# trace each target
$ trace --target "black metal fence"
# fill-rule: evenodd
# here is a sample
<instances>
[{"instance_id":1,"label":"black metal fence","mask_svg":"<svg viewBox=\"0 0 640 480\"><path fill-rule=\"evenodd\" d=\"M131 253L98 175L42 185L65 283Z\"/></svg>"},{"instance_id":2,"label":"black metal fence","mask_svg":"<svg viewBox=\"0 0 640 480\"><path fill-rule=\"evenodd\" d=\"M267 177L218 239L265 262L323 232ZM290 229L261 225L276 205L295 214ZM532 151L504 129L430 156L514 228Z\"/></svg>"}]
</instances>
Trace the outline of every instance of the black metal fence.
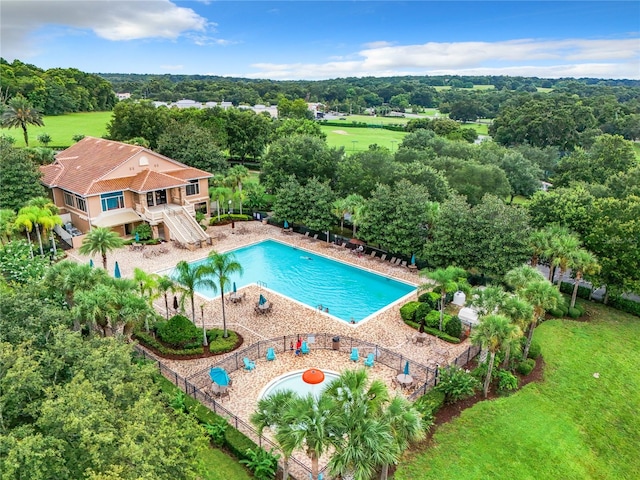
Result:
<instances>
[{"instance_id":1,"label":"black metal fence","mask_svg":"<svg viewBox=\"0 0 640 480\"><path fill-rule=\"evenodd\" d=\"M264 340L252 345L229 356L214 365L225 369L230 373L244 367L244 357L254 361L265 356L268 349L273 348L275 352L283 353L290 350L292 343L295 345L299 337L306 338L311 349L327 349L348 353L357 347L361 355L374 354L376 361L399 372L403 371L408 361L412 376L419 386L408 398L414 401L438 383L439 368L432 369L403 355L369 342L354 338L323 333L290 335ZM137 344L133 347L143 358L153 361L162 375L183 391L223 418L232 426L262 448L278 450L278 446L270 440L257 432L254 428L217 402L205 389L210 385L209 367L186 378L165 365L158 357ZM471 346L451 363L463 367L480 352L480 347ZM303 472L305 479L311 472L310 468L292 456L288 468Z\"/></svg>"}]
</instances>

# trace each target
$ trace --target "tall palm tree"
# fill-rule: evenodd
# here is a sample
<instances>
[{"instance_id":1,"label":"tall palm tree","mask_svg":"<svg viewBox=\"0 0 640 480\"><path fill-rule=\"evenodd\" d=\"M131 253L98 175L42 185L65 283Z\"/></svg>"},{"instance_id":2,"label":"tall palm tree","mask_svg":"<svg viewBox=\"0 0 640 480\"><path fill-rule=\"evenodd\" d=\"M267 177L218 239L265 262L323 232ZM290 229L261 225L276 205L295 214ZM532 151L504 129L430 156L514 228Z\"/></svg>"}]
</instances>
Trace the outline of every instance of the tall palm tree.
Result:
<instances>
[{"instance_id":1,"label":"tall palm tree","mask_svg":"<svg viewBox=\"0 0 640 480\"><path fill-rule=\"evenodd\" d=\"M258 429L258 432L261 436L265 428L269 428L274 434L284 425L285 412L289 409L292 401L297 395L292 390L277 391L265 398L259 400L256 411L251 415L250 420L253 425ZM288 472L289 460L293 451L291 443L284 445L278 444L283 455L283 480L288 480ZM276 441L279 437L275 435Z\"/></svg>"},{"instance_id":2,"label":"tall palm tree","mask_svg":"<svg viewBox=\"0 0 640 480\"><path fill-rule=\"evenodd\" d=\"M523 358L527 358L533 336L533 332L539 320L543 318L546 311L557 307L562 298L560 293L548 280L544 279L543 280L532 282L518 292L518 295L533 306L534 314L528 329L527 339L523 353Z\"/></svg>"},{"instance_id":3,"label":"tall palm tree","mask_svg":"<svg viewBox=\"0 0 640 480\"><path fill-rule=\"evenodd\" d=\"M231 196L231 189L222 185L209 188L209 195L211 200L216 202L217 209L218 221L220 221L220 217L221 213L220 206L224 202L227 197Z\"/></svg>"},{"instance_id":4,"label":"tall palm tree","mask_svg":"<svg viewBox=\"0 0 640 480\"><path fill-rule=\"evenodd\" d=\"M333 447L335 448L342 441L343 423L344 416L336 408L335 400L328 395L322 394L317 397L310 394L305 397L293 397L289 407L283 414L283 423L275 435L278 442L285 451L293 451L299 448L304 448L312 464L312 478L317 479L319 470L319 458Z\"/></svg>"},{"instance_id":5,"label":"tall palm tree","mask_svg":"<svg viewBox=\"0 0 640 480\"><path fill-rule=\"evenodd\" d=\"M134 270L134 276L133 280L137 283L140 291L140 297L144 299L148 303L150 311L153 311L153 302L160 294L157 289L159 278L158 274L149 274L137 267ZM145 330L149 332L149 317L144 317L145 326ZM167 302L166 297L164 302Z\"/></svg>"},{"instance_id":6,"label":"tall palm tree","mask_svg":"<svg viewBox=\"0 0 640 480\"><path fill-rule=\"evenodd\" d=\"M517 337L517 343L515 338L511 339L515 341L508 341L505 345L505 356L503 362L503 367L506 368L509 364L511 354L520 350L521 345L519 340L526 328L530 325L534 315L533 308L528 302L516 296L512 296L507 298L499 310L500 313L508 317L510 321L519 327L521 333Z\"/></svg>"},{"instance_id":7,"label":"tall palm tree","mask_svg":"<svg viewBox=\"0 0 640 480\"><path fill-rule=\"evenodd\" d=\"M507 299L508 295L501 286L489 286L482 289L474 289L472 298L470 303L475 309L479 317L482 317L497 312L502 306Z\"/></svg>"},{"instance_id":8,"label":"tall palm tree","mask_svg":"<svg viewBox=\"0 0 640 480\"><path fill-rule=\"evenodd\" d=\"M242 213L242 182L247 178L249 174L249 170L245 167L241 165L235 165L228 170L226 178L229 185L230 184L234 192L238 192L240 200L240 207L239 209L241 215Z\"/></svg>"},{"instance_id":9,"label":"tall palm tree","mask_svg":"<svg viewBox=\"0 0 640 480\"><path fill-rule=\"evenodd\" d=\"M21 95L17 95L9 100L2 115L1 121L3 128L22 128L26 147L29 146L28 140L27 125L45 126L40 112L31 105L26 98Z\"/></svg>"},{"instance_id":10,"label":"tall palm tree","mask_svg":"<svg viewBox=\"0 0 640 480\"><path fill-rule=\"evenodd\" d=\"M16 230L20 231L24 230L26 233L30 249L30 254L31 258L34 258L33 245L31 240L30 233L33 229L35 224L35 219L32 211L28 210L21 209L15 219L14 224Z\"/></svg>"},{"instance_id":11,"label":"tall palm tree","mask_svg":"<svg viewBox=\"0 0 640 480\"><path fill-rule=\"evenodd\" d=\"M601 267L596 258L592 253L584 249L578 249L572 257L570 263L570 267L574 274L574 279L575 281L570 304L570 308L574 308L576 303L579 285L584 275L595 275L599 273L601 269Z\"/></svg>"},{"instance_id":12,"label":"tall palm tree","mask_svg":"<svg viewBox=\"0 0 640 480\"><path fill-rule=\"evenodd\" d=\"M572 258L580 248L580 240L573 234L567 233L562 235L556 236L551 239L549 247L549 253L551 257L551 265L558 268L559 270L557 285L558 290L560 290L561 283L565 272L568 270ZM553 282L553 276L549 279Z\"/></svg>"},{"instance_id":13,"label":"tall palm tree","mask_svg":"<svg viewBox=\"0 0 640 480\"><path fill-rule=\"evenodd\" d=\"M445 303L447 294L460 290L468 290L468 284L466 280L467 271L458 267L450 266L445 269L440 268L433 271L421 271L419 276L426 278L435 282L436 287L440 288L441 299L440 300L440 316L439 329L442 330ZM431 283L427 283L420 286L419 290L426 290L432 287Z\"/></svg>"},{"instance_id":14,"label":"tall palm tree","mask_svg":"<svg viewBox=\"0 0 640 480\"><path fill-rule=\"evenodd\" d=\"M190 264L185 261L180 261L176 266L174 276L174 281L181 285L180 289L184 294L189 296L191 304L192 316L192 321L196 324L195 303L195 291L199 286L211 288L215 292L217 289L215 282L209 278L210 271L203 265Z\"/></svg>"},{"instance_id":15,"label":"tall palm tree","mask_svg":"<svg viewBox=\"0 0 640 480\"><path fill-rule=\"evenodd\" d=\"M545 258L545 254L548 252L549 246L550 237L549 233L549 229L542 229L540 230L534 230L531 234L529 238L529 245L531 249L532 253L532 257L530 263L532 267L537 267L540 259Z\"/></svg>"},{"instance_id":16,"label":"tall palm tree","mask_svg":"<svg viewBox=\"0 0 640 480\"><path fill-rule=\"evenodd\" d=\"M515 335L519 328L510 322L508 318L502 315L492 314L482 318L480 322L473 331L471 337L472 343L488 350L490 354L487 373L484 383L483 390L485 399L487 397L496 353L502 348L509 339Z\"/></svg>"},{"instance_id":17,"label":"tall palm tree","mask_svg":"<svg viewBox=\"0 0 640 480\"><path fill-rule=\"evenodd\" d=\"M124 245L124 241L114 232L107 228L101 227L95 227L85 237L79 250L80 253L84 255L92 255L98 253L102 256L103 269L108 270L107 259L107 253L122 247Z\"/></svg>"},{"instance_id":18,"label":"tall palm tree","mask_svg":"<svg viewBox=\"0 0 640 480\"><path fill-rule=\"evenodd\" d=\"M530 283L538 281L544 280L544 277L540 271L533 267L528 265L524 265L519 267L514 268L506 273L504 277L505 283L516 291L523 289Z\"/></svg>"},{"instance_id":19,"label":"tall palm tree","mask_svg":"<svg viewBox=\"0 0 640 480\"><path fill-rule=\"evenodd\" d=\"M207 273L204 275L210 275L215 277L219 286L221 295L223 327L223 338L227 338L228 334L226 325L226 321L224 295L225 288L228 289L231 283L231 276L235 274L243 274L243 269L239 262L235 261L235 256L231 253L220 254L213 250L208 254L208 260L203 266Z\"/></svg>"},{"instance_id":20,"label":"tall palm tree","mask_svg":"<svg viewBox=\"0 0 640 480\"><path fill-rule=\"evenodd\" d=\"M356 234L357 226L362 220L364 214L365 198L358 194L349 194L345 199L345 206L347 210L351 215L351 220L353 227L353 236L357 235Z\"/></svg>"},{"instance_id":21,"label":"tall palm tree","mask_svg":"<svg viewBox=\"0 0 640 480\"><path fill-rule=\"evenodd\" d=\"M349 210L346 198L340 198L335 200L332 206L332 212L336 217L340 218L341 226L341 232L344 228L344 220L345 214L349 212Z\"/></svg>"},{"instance_id":22,"label":"tall palm tree","mask_svg":"<svg viewBox=\"0 0 640 480\"><path fill-rule=\"evenodd\" d=\"M27 202L27 206L37 208L35 212L36 216L36 228L38 235L40 245L41 255L43 255L42 239L40 236L40 227L42 230L42 237L46 238L48 233L51 232L51 243L54 255L57 251L55 241L53 234L53 228L57 225L62 225L63 223L61 218L59 215L59 208L46 197L36 197L31 199Z\"/></svg>"},{"instance_id":23,"label":"tall palm tree","mask_svg":"<svg viewBox=\"0 0 640 480\"><path fill-rule=\"evenodd\" d=\"M172 278L166 275L161 275L163 276L158 276L156 288L157 288L159 294L163 295L165 303L166 316L167 322L169 319L169 309L168 292L174 292L176 287L175 283Z\"/></svg>"}]
</instances>

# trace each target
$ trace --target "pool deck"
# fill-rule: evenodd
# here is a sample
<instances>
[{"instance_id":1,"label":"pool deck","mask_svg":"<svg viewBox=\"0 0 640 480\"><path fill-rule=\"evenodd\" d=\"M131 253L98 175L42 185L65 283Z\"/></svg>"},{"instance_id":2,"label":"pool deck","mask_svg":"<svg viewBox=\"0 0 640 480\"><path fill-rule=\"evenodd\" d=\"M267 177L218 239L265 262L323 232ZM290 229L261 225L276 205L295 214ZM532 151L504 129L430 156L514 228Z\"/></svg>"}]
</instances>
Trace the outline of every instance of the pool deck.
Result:
<instances>
[{"instance_id":1,"label":"pool deck","mask_svg":"<svg viewBox=\"0 0 640 480\"><path fill-rule=\"evenodd\" d=\"M245 300L237 304L225 303L227 327L241 334L245 342L241 349L258 341L294 334L323 333L353 337L376 344L430 367L449 363L470 346L467 340L456 346L429 336L431 341L424 346L413 344L411 338L417 332L403 323L397 304L374 315L368 320L354 326L258 286L252 285L238 290L247 294ZM147 247L142 251L133 251L126 247L110 254L108 258L110 273L114 272L114 262L118 261L122 276L130 279L136 266L147 272L155 272L174 267L179 260L193 261L204 258L212 248L221 253L268 239L273 239L347 263L417 285L421 282L416 271L372 259L365 255L359 258L347 249L296 234L284 234L280 228L254 221L237 223L233 234L230 226L209 227L207 233L214 238L213 246L192 251L177 248L169 243L164 245L169 253L148 255L158 247ZM292 370L310 367L339 371L354 367L347 354L324 350L312 350L311 354L299 357L289 354L279 354L276 361L269 362L259 358L254 372L237 371L232 374L234 386L228 399L224 398L223 405L246 421L255 408L259 392L274 377ZM162 360L166 365L184 377L188 377L205 369L223 359L225 355L194 360ZM201 326L200 305L204 305L204 322L207 327L222 327L220 298L208 300L198 296L196 300L197 324ZM390 386L396 372L380 364L369 370L372 377L384 379ZM272 304L271 313L262 315L254 313L254 306L262 292ZM88 263L90 257L81 255L77 250L70 250L68 256L80 262ZM164 315L164 298L159 298L154 305ZM94 255L94 263L101 266L101 259ZM360 367L368 352L361 352ZM250 265L242 265L246 270Z\"/></svg>"}]
</instances>

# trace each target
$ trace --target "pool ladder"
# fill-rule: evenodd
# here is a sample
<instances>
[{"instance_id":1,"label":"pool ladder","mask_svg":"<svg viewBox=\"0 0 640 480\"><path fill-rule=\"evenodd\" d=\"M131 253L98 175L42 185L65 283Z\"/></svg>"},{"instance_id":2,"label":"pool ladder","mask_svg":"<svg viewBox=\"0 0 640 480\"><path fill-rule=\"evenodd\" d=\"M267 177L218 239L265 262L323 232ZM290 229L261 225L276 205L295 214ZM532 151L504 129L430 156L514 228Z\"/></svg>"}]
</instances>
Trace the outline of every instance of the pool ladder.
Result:
<instances>
[{"instance_id":1,"label":"pool ladder","mask_svg":"<svg viewBox=\"0 0 640 480\"><path fill-rule=\"evenodd\" d=\"M262 288L266 288L267 286L266 282L265 282L258 280L256 283L258 286Z\"/></svg>"}]
</instances>

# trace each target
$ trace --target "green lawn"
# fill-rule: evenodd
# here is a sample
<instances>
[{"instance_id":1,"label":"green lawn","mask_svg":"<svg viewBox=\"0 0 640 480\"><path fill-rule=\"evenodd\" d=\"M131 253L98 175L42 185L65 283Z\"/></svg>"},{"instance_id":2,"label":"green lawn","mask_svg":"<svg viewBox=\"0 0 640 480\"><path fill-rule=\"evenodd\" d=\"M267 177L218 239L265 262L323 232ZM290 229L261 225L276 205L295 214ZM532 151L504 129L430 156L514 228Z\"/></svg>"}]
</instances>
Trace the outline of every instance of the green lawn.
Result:
<instances>
[{"instance_id":1,"label":"green lawn","mask_svg":"<svg viewBox=\"0 0 640 480\"><path fill-rule=\"evenodd\" d=\"M640 376L637 369L640 362L640 319L590 302L588 308L592 315L589 323L561 320L546 321L536 329L535 337L541 344L546 365L544 382L527 386L512 396L478 404L435 432L433 446L416 454L401 465L396 474L396 480L413 479L577 479L638 479L640 435Z\"/></svg>"},{"instance_id":2,"label":"green lawn","mask_svg":"<svg viewBox=\"0 0 640 480\"><path fill-rule=\"evenodd\" d=\"M388 148L392 151L397 150L398 146L402 141L406 133L387 130L379 128L343 128L331 126L321 126L322 131L327 135L328 146L335 147L343 146L347 154L357 151L367 150L370 144L377 144Z\"/></svg>"},{"instance_id":3,"label":"green lawn","mask_svg":"<svg viewBox=\"0 0 640 480\"><path fill-rule=\"evenodd\" d=\"M478 134L481 135L488 135L488 124L484 123L465 123L461 125L461 128L471 128L475 129Z\"/></svg>"},{"instance_id":4,"label":"green lawn","mask_svg":"<svg viewBox=\"0 0 640 480\"><path fill-rule=\"evenodd\" d=\"M337 122L342 123L349 124L353 122L359 122L374 125L385 125L394 124L405 125L411 119L404 117L385 117L379 116L361 115L357 115L348 115L339 118L345 118L345 120L332 120L332 122Z\"/></svg>"},{"instance_id":5,"label":"green lawn","mask_svg":"<svg viewBox=\"0 0 640 480\"><path fill-rule=\"evenodd\" d=\"M213 448L209 448L200 458L200 465L203 480L248 480L253 478L247 471L241 463L235 461L219 449Z\"/></svg>"},{"instance_id":6,"label":"green lawn","mask_svg":"<svg viewBox=\"0 0 640 480\"><path fill-rule=\"evenodd\" d=\"M28 126L29 145L33 147L42 145L37 140L38 135L45 133L49 134L52 140L50 146L68 147L74 143L72 139L74 135L80 134L88 136L101 137L107 134L107 125L111 120L112 112L107 112L75 113L57 116L43 116L44 127ZM0 133L10 135L16 139L15 147L25 146L22 129L14 129L3 129Z\"/></svg>"}]
</instances>

